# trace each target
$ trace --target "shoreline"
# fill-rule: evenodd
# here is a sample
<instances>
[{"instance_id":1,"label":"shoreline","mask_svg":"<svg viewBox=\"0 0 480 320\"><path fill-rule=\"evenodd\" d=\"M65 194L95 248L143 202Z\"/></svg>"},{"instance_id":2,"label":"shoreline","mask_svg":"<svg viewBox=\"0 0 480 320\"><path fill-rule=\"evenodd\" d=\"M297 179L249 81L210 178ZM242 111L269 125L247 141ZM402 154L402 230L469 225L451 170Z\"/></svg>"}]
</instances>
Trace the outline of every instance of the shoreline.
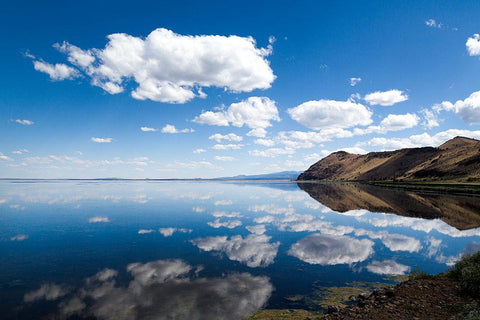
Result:
<instances>
[{"instance_id":1,"label":"shoreline","mask_svg":"<svg viewBox=\"0 0 480 320\"><path fill-rule=\"evenodd\" d=\"M418 191L428 191L461 195L469 195L480 196L480 183L472 183L450 182L445 181L436 183L437 182L424 182L416 181L402 182L386 181L382 182L374 181L342 181L320 180L296 180L293 182L300 183L323 184L346 184L350 183L357 184L369 185L388 188Z\"/></svg>"}]
</instances>

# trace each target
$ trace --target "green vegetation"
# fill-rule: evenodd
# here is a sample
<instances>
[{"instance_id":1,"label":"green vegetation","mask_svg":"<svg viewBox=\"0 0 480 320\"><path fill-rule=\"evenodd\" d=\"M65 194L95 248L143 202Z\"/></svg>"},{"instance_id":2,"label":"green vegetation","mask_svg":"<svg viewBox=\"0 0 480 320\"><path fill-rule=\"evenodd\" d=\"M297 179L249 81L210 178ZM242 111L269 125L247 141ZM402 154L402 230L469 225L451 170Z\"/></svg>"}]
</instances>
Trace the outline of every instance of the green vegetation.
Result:
<instances>
[{"instance_id":1,"label":"green vegetation","mask_svg":"<svg viewBox=\"0 0 480 320\"><path fill-rule=\"evenodd\" d=\"M474 304L469 304L463 307L460 313L456 316L455 320L476 320L480 319L480 304L476 303L472 303Z\"/></svg>"},{"instance_id":2,"label":"green vegetation","mask_svg":"<svg viewBox=\"0 0 480 320\"><path fill-rule=\"evenodd\" d=\"M448 275L459 281L462 288L465 292L473 296L480 296L480 252L470 255L465 256L455 264L454 268L449 271Z\"/></svg>"},{"instance_id":3,"label":"green vegetation","mask_svg":"<svg viewBox=\"0 0 480 320\"><path fill-rule=\"evenodd\" d=\"M323 312L310 311L299 309L268 309L266 310L262 310L247 318L249 320L293 320L299 320L312 319L323 318Z\"/></svg>"},{"instance_id":4,"label":"green vegetation","mask_svg":"<svg viewBox=\"0 0 480 320\"><path fill-rule=\"evenodd\" d=\"M441 274L437 275L434 275L426 273L423 271L419 271L421 270L417 267L416 269L412 271L408 277L409 280L426 279L433 279L437 278L442 275Z\"/></svg>"}]
</instances>

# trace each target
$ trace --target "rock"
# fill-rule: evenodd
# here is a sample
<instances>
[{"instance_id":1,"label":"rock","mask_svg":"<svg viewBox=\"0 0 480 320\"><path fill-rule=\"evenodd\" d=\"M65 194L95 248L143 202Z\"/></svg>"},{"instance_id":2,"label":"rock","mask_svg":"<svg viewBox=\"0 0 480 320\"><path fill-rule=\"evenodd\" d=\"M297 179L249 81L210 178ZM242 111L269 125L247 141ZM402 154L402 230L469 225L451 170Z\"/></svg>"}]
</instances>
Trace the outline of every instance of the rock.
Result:
<instances>
[{"instance_id":1,"label":"rock","mask_svg":"<svg viewBox=\"0 0 480 320\"><path fill-rule=\"evenodd\" d=\"M338 306L328 306L327 313L330 314L339 312L342 309Z\"/></svg>"}]
</instances>

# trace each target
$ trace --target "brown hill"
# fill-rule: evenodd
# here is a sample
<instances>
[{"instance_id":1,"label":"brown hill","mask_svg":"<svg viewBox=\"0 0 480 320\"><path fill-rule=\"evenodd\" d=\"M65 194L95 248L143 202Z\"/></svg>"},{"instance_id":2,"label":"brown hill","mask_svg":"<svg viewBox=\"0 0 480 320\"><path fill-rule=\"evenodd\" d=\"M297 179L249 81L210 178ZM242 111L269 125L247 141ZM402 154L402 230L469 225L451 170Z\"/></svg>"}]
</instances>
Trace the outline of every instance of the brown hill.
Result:
<instances>
[{"instance_id":1,"label":"brown hill","mask_svg":"<svg viewBox=\"0 0 480 320\"><path fill-rule=\"evenodd\" d=\"M392 180L415 181L445 181L468 182L480 181L480 141L463 137L456 137L436 148L430 147L402 149L394 151L378 152L373 152L363 155L352 154L342 151L333 153L314 164L307 170L298 176L298 180L354 181L387 181Z\"/></svg>"}]
</instances>

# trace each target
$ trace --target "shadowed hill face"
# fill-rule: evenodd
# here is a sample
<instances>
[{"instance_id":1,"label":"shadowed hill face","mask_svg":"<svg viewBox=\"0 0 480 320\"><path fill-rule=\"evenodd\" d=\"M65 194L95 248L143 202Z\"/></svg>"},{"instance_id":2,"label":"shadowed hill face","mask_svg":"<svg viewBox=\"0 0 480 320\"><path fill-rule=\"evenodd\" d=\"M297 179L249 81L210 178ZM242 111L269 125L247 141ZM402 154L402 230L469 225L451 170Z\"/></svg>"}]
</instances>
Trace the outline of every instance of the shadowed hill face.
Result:
<instances>
[{"instance_id":1,"label":"shadowed hill face","mask_svg":"<svg viewBox=\"0 0 480 320\"><path fill-rule=\"evenodd\" d=\"M363 155L357 155L344 152L336 152L317 162L299 176L297 180L361 181L377 181L401 179L407 181L414 181L418 180L427 181L456 181L471 182L480 181L480 141L461 137L457 137L448 141L437 148L429 147L405 149L383 152L373 152Z\"/></svg>"},{"instance_id":2,"label":"shadowed hill face","mask_svg":"<svg viewBox=\"0 0 480 320\"><path fill-rule=\"evenodd\" d=\"M365 209L372 212L394 213L403 216L430 219L439 218L450 225L460 230L475 228L480 226L480 198L468 196L455 196L443 194L439 194L405 191L368 185L349 183L298 183L299 187L306 192L314 199L333 210L339 212L344 212L352 210Z\"/></svg>"}]
</instances>

